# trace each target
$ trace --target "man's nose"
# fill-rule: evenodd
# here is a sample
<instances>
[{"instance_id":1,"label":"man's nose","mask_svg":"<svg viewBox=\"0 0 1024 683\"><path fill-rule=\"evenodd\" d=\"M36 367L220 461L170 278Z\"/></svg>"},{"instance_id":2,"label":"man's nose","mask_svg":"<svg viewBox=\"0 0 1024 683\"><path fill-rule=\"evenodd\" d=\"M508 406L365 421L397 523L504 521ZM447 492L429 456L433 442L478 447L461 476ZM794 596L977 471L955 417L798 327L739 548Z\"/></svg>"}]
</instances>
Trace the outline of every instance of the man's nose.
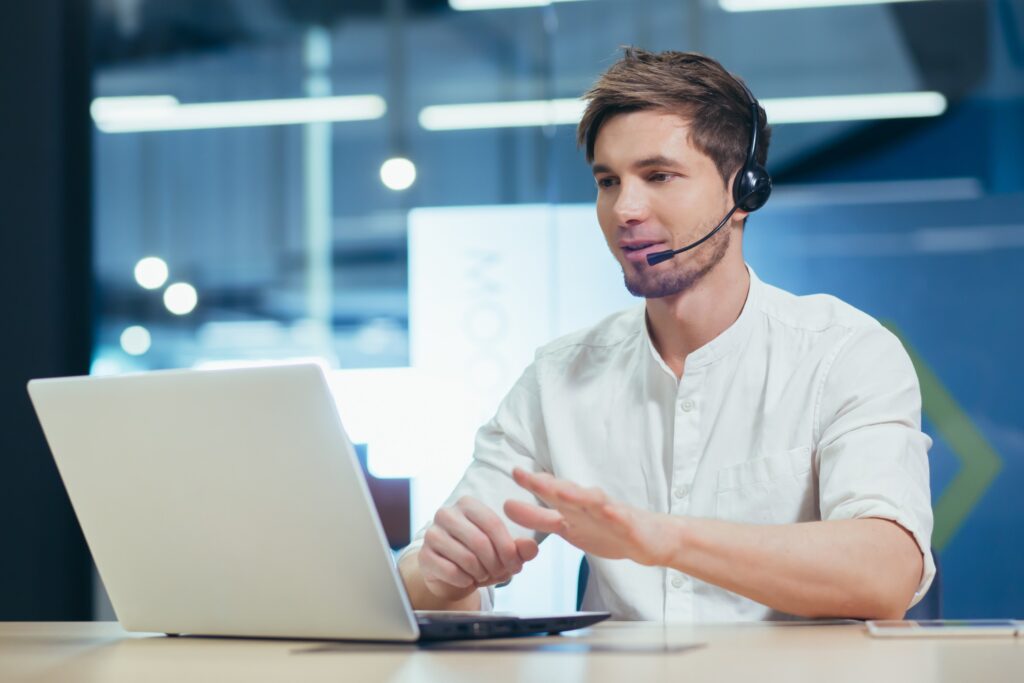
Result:
<instances>
[{"instance_id":1,"label":"man's nose","mask_svg":"<svg viewBox=\"0 0 1024 683\"><path fill-rule=\"evenodd\" d=\"M620 225L624 224L641 222L646 219L649 208L646 196L642 188L635 183L623 183L614 204L614 210L616 218Z\"/></svg>"}]
</instances>

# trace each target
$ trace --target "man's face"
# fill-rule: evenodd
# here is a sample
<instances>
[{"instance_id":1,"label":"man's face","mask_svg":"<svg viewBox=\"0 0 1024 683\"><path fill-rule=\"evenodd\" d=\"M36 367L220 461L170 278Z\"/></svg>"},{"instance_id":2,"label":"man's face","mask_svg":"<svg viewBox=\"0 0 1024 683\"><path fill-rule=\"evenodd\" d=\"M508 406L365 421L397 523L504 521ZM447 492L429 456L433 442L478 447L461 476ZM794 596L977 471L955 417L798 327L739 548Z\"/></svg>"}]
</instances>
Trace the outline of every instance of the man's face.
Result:
<instances>
[{"instance_id":1,"label":"man's face","mask_svg":"<svg viewBox=\"0 0 1024 683\"><path fill-rule=\"evenodd\" d=\"M595 141L593 171L598 188L597 209L598 219L609 247L623 269L626 287L635 296L655 299L687 291L724 257L730 241L730 226L726 226L706 243L654 266L647 265L646 254L682 247L701 238L717 225L732 206L731 198L713 161L691 145L687 120L659 109L619 114L603 124ZM741 219L745 214L737 213L732 220Z\"/></svg>"}]
</instances>

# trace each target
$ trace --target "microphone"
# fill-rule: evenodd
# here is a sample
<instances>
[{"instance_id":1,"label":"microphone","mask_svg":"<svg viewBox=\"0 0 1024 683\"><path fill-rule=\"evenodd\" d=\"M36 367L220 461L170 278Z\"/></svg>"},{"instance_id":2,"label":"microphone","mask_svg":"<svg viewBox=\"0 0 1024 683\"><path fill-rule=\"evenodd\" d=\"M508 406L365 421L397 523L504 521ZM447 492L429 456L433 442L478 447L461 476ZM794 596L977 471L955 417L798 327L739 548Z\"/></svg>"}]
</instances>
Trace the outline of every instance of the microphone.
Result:
<instances>
[{"instance_id":1,"label":"microphone","mask_svg":"<svg viewBox=\"0 0 1024 683\"><path fill-rule=\"evenodd\" d=\"M690 244L675 250L666 250L646 255L647 262L649 266L653 266L664 261L668 260L681 253L695 248L701 245L717 233L721 228L725 226L739 207L739 203L734 205L717 226L702 238Z\"/></svg>"}]
</instances>

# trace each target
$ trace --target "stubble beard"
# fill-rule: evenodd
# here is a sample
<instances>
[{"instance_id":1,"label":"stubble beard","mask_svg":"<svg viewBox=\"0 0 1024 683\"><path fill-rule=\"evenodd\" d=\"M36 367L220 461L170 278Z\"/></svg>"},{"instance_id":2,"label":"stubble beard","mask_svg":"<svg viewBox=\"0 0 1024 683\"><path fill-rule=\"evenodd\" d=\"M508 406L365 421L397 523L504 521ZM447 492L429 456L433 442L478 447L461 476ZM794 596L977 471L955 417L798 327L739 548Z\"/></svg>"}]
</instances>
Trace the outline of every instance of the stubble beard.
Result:
<instances>
[{"instance_id":1,"label":"stubble beard","mask_svg":"<svg viewBox=\"0 0 1024 683\"><path fill-rule=\"evenodd\" d=\"M718 265L724 257L729 247L732 230L732 226L725 226L721 231L707 242L697 247L691 252L684 252L676 257L680 261L672 260L668 261L675 267L656 272L652 266L627 264L623 266L624 283L627 289L633 296L651 299L673 296L689 290ZM694 252L705 251L703 260L693 258Z\"/></svg>"}]
</instances>

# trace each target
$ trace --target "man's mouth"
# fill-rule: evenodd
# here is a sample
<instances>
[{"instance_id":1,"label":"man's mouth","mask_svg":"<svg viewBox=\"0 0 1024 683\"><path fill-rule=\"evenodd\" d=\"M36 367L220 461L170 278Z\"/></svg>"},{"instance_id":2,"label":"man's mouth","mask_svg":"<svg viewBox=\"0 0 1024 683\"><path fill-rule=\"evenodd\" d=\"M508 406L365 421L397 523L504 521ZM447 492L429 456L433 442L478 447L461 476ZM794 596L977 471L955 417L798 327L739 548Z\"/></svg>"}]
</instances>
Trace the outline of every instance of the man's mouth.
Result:
<instances>
[{"instance_id":1,"label":"man's mouth","mask_svg":"<svg viewBox=\"0 0 1024 683\"><path fill-rule=\"evenodd\" d=\"M620 243L620 246L627 260L631 262L646 263L646 255L664 250L667 248L664 242L652 241L644 241L638 240L634 241Z\"/></svg>"}]
</instances>

